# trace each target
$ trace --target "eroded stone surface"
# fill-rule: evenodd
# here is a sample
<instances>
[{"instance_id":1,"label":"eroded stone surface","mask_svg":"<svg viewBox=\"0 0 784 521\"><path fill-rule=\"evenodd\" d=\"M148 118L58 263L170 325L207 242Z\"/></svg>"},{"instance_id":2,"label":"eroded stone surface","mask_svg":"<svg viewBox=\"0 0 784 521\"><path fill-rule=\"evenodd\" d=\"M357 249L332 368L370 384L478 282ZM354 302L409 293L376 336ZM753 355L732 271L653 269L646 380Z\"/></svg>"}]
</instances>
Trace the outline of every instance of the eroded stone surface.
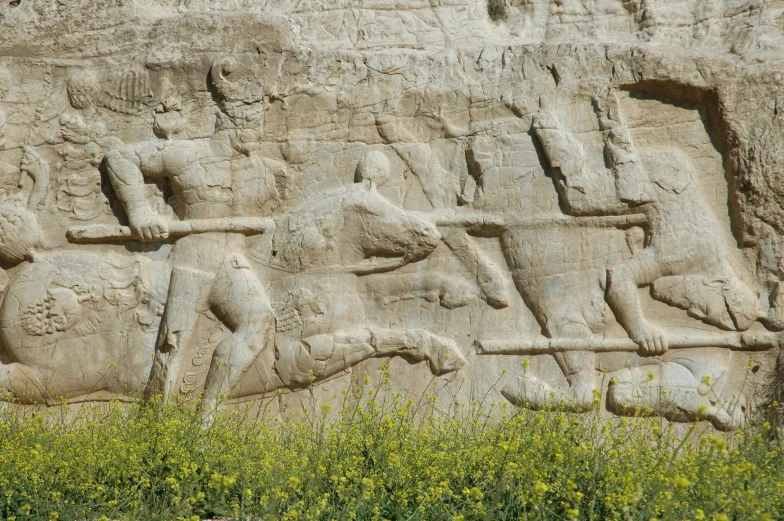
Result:
<instances>
[{"instance_id":1,"label":"eroded stone surface","mask_svg":"<svg viewBox=\"0 0 784 521\"><path fill-rule=\"evenodd\" d=\"M392 389L404 393L436 392L442 402L483 397L533 408L562 404L575 411L589 410L598 394L603 410L630 415L642 409L676 420L708 420L723 430L740 426L751 408L765 402L783 328L784 136L784 3L775 1L495 1L492 20L485 0L335 2L166 0L71 2L24 0L0 3L0 255L3 271L0 384L8 400L27 403L151 397L201 399L206 420L222 402L279 394L280 411L301 402L303 393L325 402L353 383L350 374L376 376L387 363Z\"/></svg>"}]
</instances>

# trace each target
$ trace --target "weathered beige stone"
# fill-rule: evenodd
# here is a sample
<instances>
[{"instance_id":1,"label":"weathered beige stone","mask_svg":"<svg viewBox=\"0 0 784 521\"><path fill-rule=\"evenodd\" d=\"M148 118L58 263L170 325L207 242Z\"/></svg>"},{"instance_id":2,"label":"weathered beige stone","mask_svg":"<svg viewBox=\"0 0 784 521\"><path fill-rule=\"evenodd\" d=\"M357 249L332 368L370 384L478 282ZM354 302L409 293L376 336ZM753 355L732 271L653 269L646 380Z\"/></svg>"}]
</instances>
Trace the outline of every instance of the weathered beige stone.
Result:
<instances>
[{"instance_id":1,"label":"weathered beige stone","mask_svg":"<svg viewBox=\"0 0 784 521\"><path fill-rule=\"evenodd\" d=\"M276 395L282 412L310 392L318 403L361 381L348 374L376 377L387 363L392 390L404 393L436 392L440 401L487 399L538 409L559 405L585 412L595 405L614 415L646 411L675 420L708 420L721 429L736 428L768 398L784 325L784 3L777 0L593 0L220 1L208 0L17 1L0 3L0 257L2 264L0 387L8 401L55 403L113 399L200 399L206 421L222 402Z\"/></svg>"}]
</instances>

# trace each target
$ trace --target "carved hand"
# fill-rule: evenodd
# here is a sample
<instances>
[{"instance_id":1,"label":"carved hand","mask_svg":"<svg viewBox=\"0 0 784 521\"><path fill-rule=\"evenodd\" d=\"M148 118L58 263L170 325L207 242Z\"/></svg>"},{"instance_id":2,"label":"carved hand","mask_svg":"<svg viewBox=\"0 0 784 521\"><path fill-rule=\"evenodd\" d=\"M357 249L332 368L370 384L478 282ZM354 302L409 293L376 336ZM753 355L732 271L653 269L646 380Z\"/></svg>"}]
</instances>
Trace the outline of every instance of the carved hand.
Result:
<instances>
[{"instance_id":1,"label":"carved hand","mask_svg":"<svg viewBox=\"0 0 784 521\"><path fill-rule=\"evenodd\" d=\"M641 325L630 332L630 336L640 347L641 352L644 354L655 355L662 354L668 350L668 341L665 333L656 327L646 323Z\"/></svg>"},{"instance_id":2,"label":"carved hand","mask_svg":"<svg viewBox=\"0 0 784 521\"><path fill-rule=\"evenodd\" d=\"M37 151L31 147L25 147L21 160L20 169L21 171L29 174L33 179L37 179L45 167L43 159Z\"/></svg>"},{"instance_id":3,"label":"carved hand","mask_svg":"<svg viewBox=\"0 0 784 521\"><path fill-rule=\"evenodd\" d=\"M138 238L145 241L158 241L166 239L169 235L169 229L166 220L162 217L153 213L149 213L140 218L132 219L129 225L131 229Z\"/></svg>"}]
</instances>

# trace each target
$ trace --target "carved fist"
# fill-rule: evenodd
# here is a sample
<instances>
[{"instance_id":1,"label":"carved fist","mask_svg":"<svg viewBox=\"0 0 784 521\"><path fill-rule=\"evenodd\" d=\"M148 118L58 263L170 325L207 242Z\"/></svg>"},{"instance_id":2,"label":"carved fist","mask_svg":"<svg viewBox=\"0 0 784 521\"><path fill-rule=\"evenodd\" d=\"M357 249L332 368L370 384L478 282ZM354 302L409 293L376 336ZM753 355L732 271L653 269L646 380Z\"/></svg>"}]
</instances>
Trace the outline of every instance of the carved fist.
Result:
<instances>
[{"instance_id":1,"label":"carved fist","mask_svg":"<svg viewBox=\"0 0 784 521\"><path fill-rule=\"evenodd\" d=\"M639 346L643 354L656 355L662 354L668 350L668 343L665 333L658 328L649 324L645 324L630 336Z\"/></svg>"},{"instance_id":2,"label":"carved fist","mask_svg":"<svg viewBox=\"0 0 784 521\"><path fill-rule=\"evenodd\" d=\"M62 137L64 141L79 144L85 144L90 141L87 130L88 130L87 126L80 117L76 116L62 115L59 121L61 126L60 131Z\"/></svg>"},{"instance_id":3,"label":"carved fist","mask_svg":"<svg viewBox=\"0 0 784 521\"><path fill-rule=\"evenodd\" d=\"M36 150L31 147L25 146L24 148L24 152L21 159L20 170L29 174L34 179L38 179L47 169L46 162Z\"/></svg>"},{"instance_id":4,"label":"carved fist","mask_svg":"<svg viewBox=\"0 0 784 521\"><path fill-rule=\"evenodd\" d=\"M130 223L131 229L138 238L144 241L161 241L166 239L169 235L169 229L165 219L158 215L152 214Z\"/></svg>"}]
</instances>

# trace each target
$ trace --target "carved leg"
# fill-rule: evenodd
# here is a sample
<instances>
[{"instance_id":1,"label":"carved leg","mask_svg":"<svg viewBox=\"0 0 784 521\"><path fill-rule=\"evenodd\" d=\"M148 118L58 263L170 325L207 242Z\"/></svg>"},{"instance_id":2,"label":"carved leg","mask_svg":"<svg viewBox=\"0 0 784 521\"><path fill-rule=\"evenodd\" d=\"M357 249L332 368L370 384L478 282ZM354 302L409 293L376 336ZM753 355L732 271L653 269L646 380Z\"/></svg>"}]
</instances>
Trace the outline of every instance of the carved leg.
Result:
<instances>
[{"instance_id":1,"label":"carved leg","mask_svg":"<svg viewBox=\"0 0 784 521\"><path fill-rule=\"evenodd\" d=\"M443 240L450 249L457 257L475 276L478 285L482 294L490 305L497 308L503 308L509 306L510 298L507 292L499 270L474 243L465 231L452 229L443 232Z\"/></svg>"},{"instance_id":2,"label":"carved leg","mask_svg":"<svg viewBox=\"0 0 784 521\"><path fill-rule=\"evenodd\" d=\"M578 412L588 412L593 406L593 393L595 386L595 354L590 352L555 353L554 357L567 380L568 388L554 388L538 378L525 374L502 389L502 394L515 405L537 409L552 407ZM590 294L601 300L603 293L598 282L588 289L580 285L575 285L576 281L582 282L587 275L582 271L579 275L565 274L537 279L537 293L529 296L529 300L536 305L531 307L546 336L550 338L591 338L592 331L585 317L588 312L589 303L580 301L581 295ZM526 280L519 277L521 287Z\"/></svg>"},{"instance_id":3,"label":"carved leg","mask_svg":"<svg viewBox=\"0 0 784 521\"><path fill-rule=\"evenodd\" d=\"M202 417L205 422L210 421L214 415L219 402L229 395L230 390L237 386L247 370L265 348L271 347L274 342L274 326L275 320L273 311L263 287L242 255L234 254L224 261L217 274L209 300L210 306L233 332L219 344L215 350L206 380L202 405Z\"/></svg>"},{"instance_id":4,"label":"carved leg","mask_svg":"<svg viewBox=\"0 0 784 521\"><path fill-rule=\"evenodd\" d=\"M600 128L604 131L605 145L605 154L612 166L616 177L616 190L619 199L624 202L639 205L656 201L655 192L643 168L627 128L623 123L617 98L612 92L607 92L603 95L594 97L593 102L599 118Z\"/></svg>"},{"instance_id":5,"label":"carved leg","mask_svg":"<svg viewBox=\"0 0 784 521\"><path fill-rule=\"evenodd\" d=\"M410 356L416 360L427 360L432 373L437 375L458 370L465 365L466 359L456 342L421 329L370 329L371 342L375 349L377 356L404 355Z\"/></svg>"},{"instance_id":6,"label":"carved leg","mask_svg":"<svg viewBox=\"0 0 784 521\"><path fill-rule=\"evenodd\" d=\"M527 376L519 377L516 382L509 384L502 389L502 395L515 405L536 409L544 409L549 407L563 409L574 412L589 412L593 405L593 394L595 387L595 354L590 352L579 352L557 353L554 357L567 379L569 386L565 388L552 388L545 382L535 377Z\"/></svg>"},{"instance_id":7,"label":"carved leg","mask_svg":"<svg viewBox=\"0 0 784 521\"><path fill-rule=\"evenodd\" d=\"M372 357L379 356L410 356L417 360L427 360L433 374L440 374L457 370L465 364L465 357L455 342L421 329L386 329L364 328L328 334L315 335L304 339L295 347L288 343L278 347L281 351L276 367L279 375L286 385L307 385L316 379L329 377Z\"/></svg>"},{"instance_id":8,"label":"carved leg","mask_svg":"<svg viewBox=\"0 0 784 521\"><path fill-rule=\"evenodd\" d=\"M372 338L370 332L366 330L344 333L340 332L334 335L319 335L303 340L309 347L309 353L317 360L323 362L323 366L320 370L320 376L327 377L353 366L377 354L376 350L372 343Z\"/></svg>"},{"instance_id":9,"label":"carved leg","mask_svg":"<svg viewBox=\"0 0 784 521\"><path fill-rule=\"evenodd\" d=\"M657 279L668 274L663 272L661 265L656 258L656 252L654 248L648 247L637 253L632 258L617 265L608 270L608 286L606 298L618 321L624 328L632 340L639 344L642 350L648 353L661 353L667 350L667 339L663 332L648 322L644 316L640 300L637 292L639 287L652 283Z\"/></svg>"},{"instance_id":10,"label":"carved leg","mask_svg":"<svg viewBox=\"0 0 784 521\"><path fill-rule=\"evenodd\" d=\"M38 370L23 365L18 363L13 363L5 365L0 365L0 400L24 404L38 404L45 403L47 394L43 385L41 376Z\"/></svg>"},{"instance_id":11,"label":"carved leg","mask_svg":"<svg viewBox=\"0 0 784 521\"><path fill-rule=\"evenodd\" d=\"M171 399L181 372L181 367L191 342L199 317L209 309L208 300L213 278L207 273L182 267L175 267L172 272L167 303L161 322L154 362L144 397L148 400L158 395L162 396L164 401Z\"/></svg>"},{"instance_id":12,"label":"carved leg","mask_svg":"<svg viewBox=\"0 0 784 521\"><path fill-rule=\"evenodd\" d=\"M358 329L329 334L321 334L308 337L298 341L291 341L277 346L279 352L275 366L278 374L286 386L309 386L314 380L330 377L378 354L372 343L371 333L366 329Z\"/></svg>"},{"instance_id":13,"label":"carved leg","mask_svg":"<svg viewBox=\"0 0 784 521\"><path fill-rule=\"evenodd\" d=\"M394 147L399 156L404 159L410 170L418 180L428 201L434 209L443 209L446 198L446 193L441 184L444 181L440 178L443 171L438 164L433 158L433 154L430 146L424 143L410 143L403 145L398 145Z\"/></svg>"},{"instance_id":14,"label":"carved leg","mask_svg":"<svg viewBox=\"0 0 784 521\"><path fill-rule=\"evenodd\" d=\"M776 281L769 297L770 303L769 309L766 313L759 316L759 321L765 325L769 329L777 332L784 331L784 283Z\"/></svg>"}]
</instances>

